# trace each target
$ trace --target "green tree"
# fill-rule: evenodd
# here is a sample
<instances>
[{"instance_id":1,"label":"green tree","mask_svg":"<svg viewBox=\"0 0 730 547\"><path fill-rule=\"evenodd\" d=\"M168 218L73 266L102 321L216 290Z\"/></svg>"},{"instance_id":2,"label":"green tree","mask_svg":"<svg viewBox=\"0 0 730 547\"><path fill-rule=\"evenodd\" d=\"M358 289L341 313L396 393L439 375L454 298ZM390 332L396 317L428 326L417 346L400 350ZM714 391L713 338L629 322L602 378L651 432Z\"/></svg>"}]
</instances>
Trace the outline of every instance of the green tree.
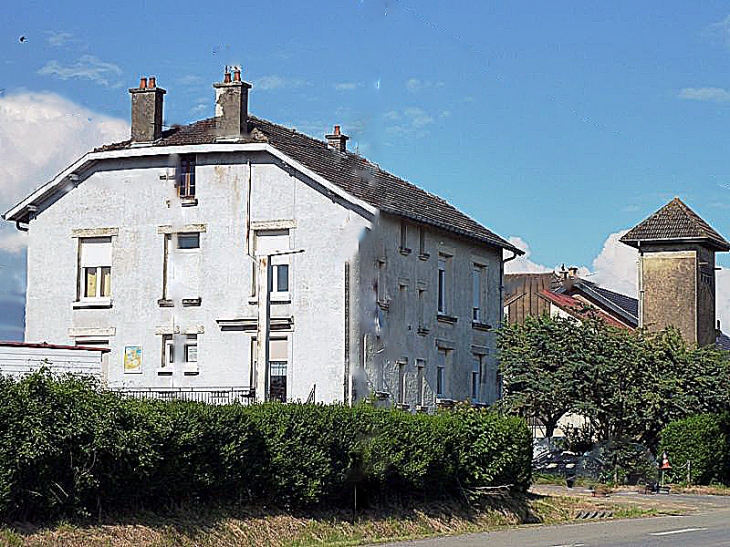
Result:
<instances>
[{"instance_id":1,"label":"green tree","mask_svg":"<svg viewBox=\"0 0 730 547\"><path fill-rule=\"evenodd\" d=\"M505 324L498 332L498 346L500 350L500 364L503 381L503 398L500 404L507 411L528 418L535 418L544 424L547 437L552 437L559 419L575 407L576 397L575 369L586 366L580 324L571 319L544 315L538 318L528 317L523 324Z\"/></svg>"}]
</instances>

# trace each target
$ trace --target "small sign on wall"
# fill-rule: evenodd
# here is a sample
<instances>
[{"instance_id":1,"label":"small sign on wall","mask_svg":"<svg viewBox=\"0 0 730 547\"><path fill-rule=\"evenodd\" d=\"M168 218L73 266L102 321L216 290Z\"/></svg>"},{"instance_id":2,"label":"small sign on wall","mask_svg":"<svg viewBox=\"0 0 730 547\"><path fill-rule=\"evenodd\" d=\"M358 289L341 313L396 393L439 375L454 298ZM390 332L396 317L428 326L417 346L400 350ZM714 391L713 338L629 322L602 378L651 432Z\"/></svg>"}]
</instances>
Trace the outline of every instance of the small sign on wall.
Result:
<instances>
[{"instance_id":1,"label":"small sign on wall","mask_svg":"<svg viewBox=\"0 0 730 547\"><path fill-rule=\"evenodd\" d=\"M125 346L124 355L124 374L142 374L142 346Z\"/></svg>"}]
</instances>

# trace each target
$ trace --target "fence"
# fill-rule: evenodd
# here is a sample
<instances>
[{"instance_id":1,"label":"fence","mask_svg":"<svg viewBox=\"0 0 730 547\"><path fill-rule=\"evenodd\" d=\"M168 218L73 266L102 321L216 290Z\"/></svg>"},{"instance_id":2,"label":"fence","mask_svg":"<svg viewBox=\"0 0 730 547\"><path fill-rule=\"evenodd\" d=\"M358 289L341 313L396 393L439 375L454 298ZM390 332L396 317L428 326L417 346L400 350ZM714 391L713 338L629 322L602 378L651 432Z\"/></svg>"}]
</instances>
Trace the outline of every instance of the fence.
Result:
<instances>
[{"instance_id":1,"label":"fence","mask_svg":"<svg viewBox=\"0 0 730 547\"><path fill-rule=\"evenodd\" d=\"M220 405L236 403L247 405L253 403L255 396L254 389L249 387L218 387L196 388L140 388L112 387L111 390L116 392L123 396L137 399L178 400L192 401Z\"/></svg>"}]
</instances>

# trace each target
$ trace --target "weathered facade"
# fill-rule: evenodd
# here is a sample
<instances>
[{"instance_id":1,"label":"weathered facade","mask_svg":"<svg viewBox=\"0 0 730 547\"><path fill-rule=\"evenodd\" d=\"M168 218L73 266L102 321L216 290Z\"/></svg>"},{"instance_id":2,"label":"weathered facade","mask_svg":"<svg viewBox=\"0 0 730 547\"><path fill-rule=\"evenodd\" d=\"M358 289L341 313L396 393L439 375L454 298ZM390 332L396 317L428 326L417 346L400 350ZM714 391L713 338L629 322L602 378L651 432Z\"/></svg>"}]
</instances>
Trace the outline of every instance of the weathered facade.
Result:
<instances>
[{"instance_id":1,"label":"weathered facade","mask_svg":"<svg viewBox=\"0 0 730 547\"><path fill-rule=\"evenodd\" d=\"M49 340L71 344L102 343L110 348L107 382L114 388L247 389L259 399L338 401L351 402L369 395L411 410L433 408L439 399L490 403L499 392L494 334L489 330L501 321L502 250L520 251L445 202L346 150L346 138L337 127L326 143L247 114L249 85L235 72L216 87L217 117L154 134L164 92L144 79L133 91L132 139L92 151L4 215L29 232L26 340ZM151 135L143 130L145 118L154 127Z\"/></svg>"},{"instance_id":2,"label":"weathered facade","mask_svg":"<svg viewBox=\"0 0 730 547\"><path fill-rule=\"evenodd\" d=\"M669 326L677 327L689 343L703 346L715 343L718 333L716 325L716 310L715 253L730 251L730 244L677 197L632 229L621 238L622 242L639 250L639 326L655 332Z\"/></svg>"}]
</instances>

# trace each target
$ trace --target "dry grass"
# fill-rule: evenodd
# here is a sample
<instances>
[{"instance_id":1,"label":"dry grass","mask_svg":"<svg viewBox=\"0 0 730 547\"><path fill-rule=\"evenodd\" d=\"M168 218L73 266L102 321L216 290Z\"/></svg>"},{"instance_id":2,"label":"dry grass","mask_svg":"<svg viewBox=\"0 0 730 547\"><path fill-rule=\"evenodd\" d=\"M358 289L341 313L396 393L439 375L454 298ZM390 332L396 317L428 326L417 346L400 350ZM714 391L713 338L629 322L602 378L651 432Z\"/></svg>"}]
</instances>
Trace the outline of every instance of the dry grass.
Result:
<instances>
[{"instance_id":1,"label":"dry grass","mask_svg":"<svg viewBox=\"0 0 730 547\"><path fill-rule=\"evenodd\" d=\"M610 511L616 516L645 516L657 513L651 507L628 511L626 507L608 500L596 500L574 497L529 495L494 497L480 503L479 507L470 507L457 503L426 503L414 505L396 505L359 512L353 522L351 511L343 510L294 515L271 510L251 508L180 508L165 515L141 513L132 518L119 518L98 523L61 523L48 528L41 528L20 524L0 530L0 545L39 547L188 547L230 547L244 545L277 547L343 546L425 537L472 533L528 523L558 523L572 520L579 510Z\"/></svg>"}]
</instances>

